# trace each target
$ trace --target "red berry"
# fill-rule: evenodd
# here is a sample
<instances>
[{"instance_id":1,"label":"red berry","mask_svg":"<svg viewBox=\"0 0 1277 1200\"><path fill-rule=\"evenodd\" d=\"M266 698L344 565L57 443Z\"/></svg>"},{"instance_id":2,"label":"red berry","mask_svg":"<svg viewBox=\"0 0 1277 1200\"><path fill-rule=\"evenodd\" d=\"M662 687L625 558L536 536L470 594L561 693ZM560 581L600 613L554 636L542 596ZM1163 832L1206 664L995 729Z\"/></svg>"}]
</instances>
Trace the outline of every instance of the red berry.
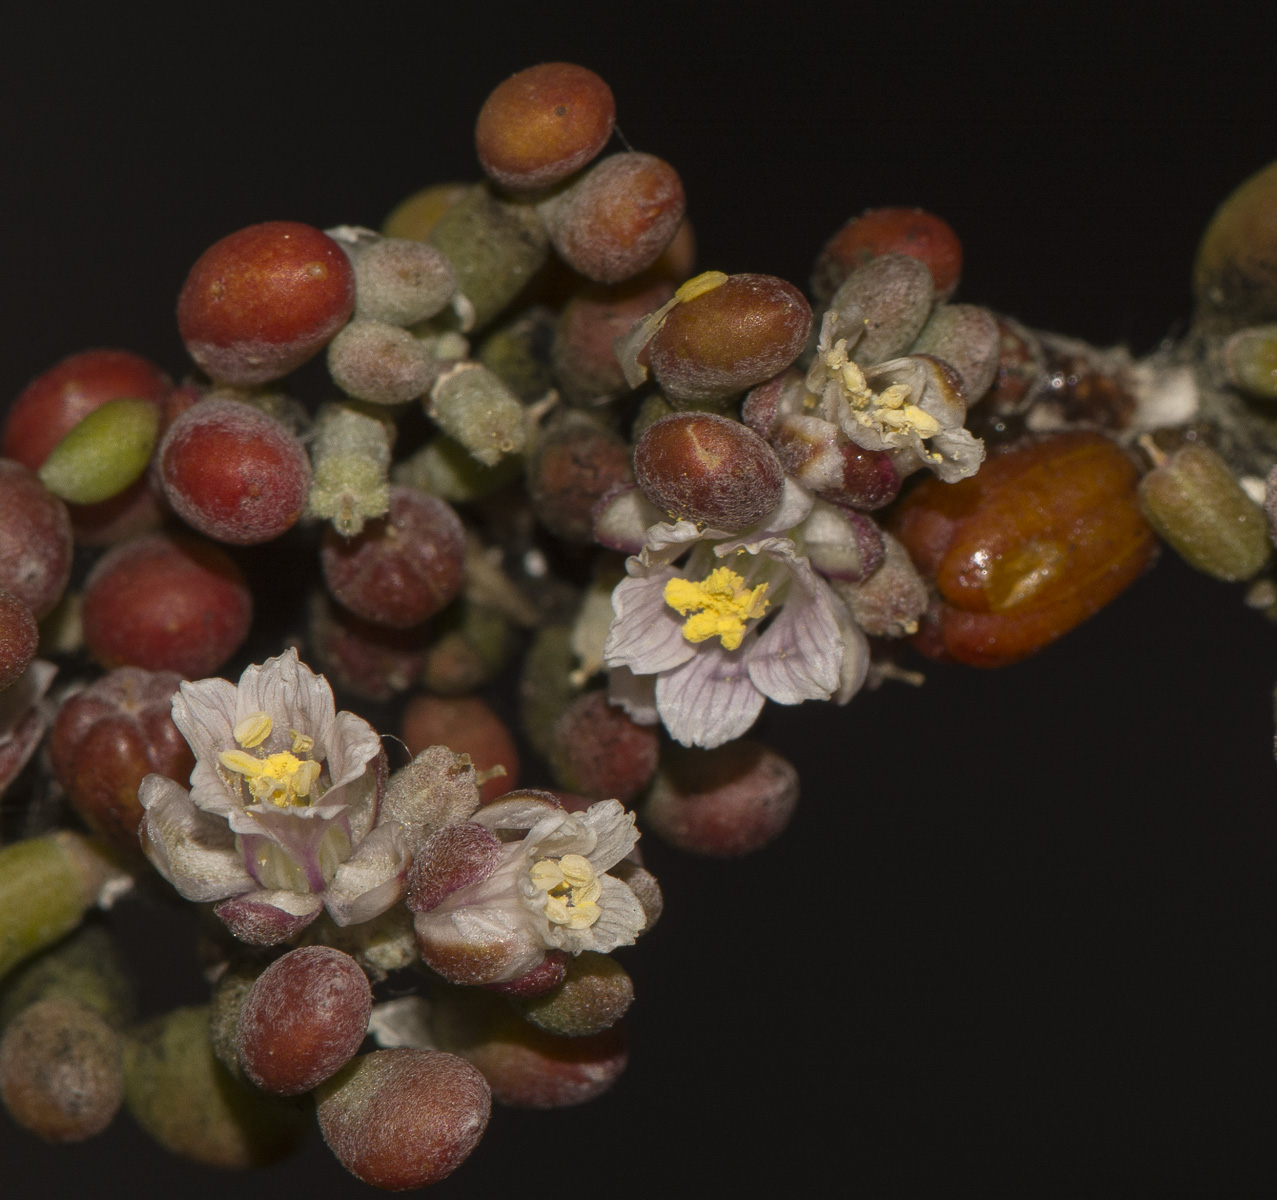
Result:
<instances>
[{"instance_id":1,"label":"red berry","mask_svg":"<svg viewBox=\"0 0 1277 1200\"><path fill-rule=\"evenodd\" d=\"M606 691L596 690L577 697L567 706L553 727L551 757L557 779L569 790L595 800L614 798L628 804L644 790L656 769L659 751L659 737L655 726L638 724L619 707L608 703Z\"/></svg>"},{"instance_id":2,"label":"red berry","mask_svg":"<svg viewBox=\"0 0 1277 1200\"><path fill-rule=\"evenodd\" d=\"M446 502L407 486L391 485L390 510L385 518L369 522L359 536L345 540L331 526L326 530L321 555L322 570L329 589L341 604L365 619L394 628L408 628L422 623L452 600L461 589L466 537L460 519Z\"/></svg>"},{"instance_id":3,"label":"red berry","mask_svg":"<svg viewBox=\"0 0 1277 1200\"><path fill-rule=\"evenodd\" d=\"M126 851L138 853L137 829L144 813L137 797L138 786L148 773L162 774L184 785L195 765L193 754L171 718L171 701L182 677L171 671L154 672L123 666L71 697L59 710L50 739L50 755L55 774L68 793L74 807L89 826Z\"/></svg>"},{"instance_id":4,"label":"red berry","mask_svg":"<svg viewBox=\"0 0 1277 1200\"><path fill-rule=\"evenodd\" d=\"M956 288L962 267L962 247L957 235L944 220L919 208L885 208L866 211L862 216L852 219L830 238L818 257L812 280L813 291L819 301L826 301L853 271L872 259L888 253L902 253L921 260L930 269L938 302L946 301Z\"/></svg>"},{"instance_id":5,"label":"red berry","mask_svg":"<svg viewBox=\"0 0 1277 1200\"><path fill-rule=\"evenodd\" d=\"M35 655L39 637L38 627L30 608L21 600L9 593L0 590L0 691L6 689L20 677Z\"/></svg>"},{"instance_id":6,"label":"red berry","mask_svg":"<svg viewBox=\"0 0 1277 1200\"><path fill-rule=\"evenodd\" d=\"M179 329L187 349L196 363L218 382L252 387L287 374L316 354L348 320L353 310L355 293L354 274L348 258L336 242L316 228L297 222L278 221L249 226L216 242L195 262L179 296L177 314Z\"/></svg>"},{"instance_id":7,"label":"red berry","mask_svg":"<svg viewBox=\"0 0 1277 1200\"><path fill-rule=\"evenodd\" d=\"M543 63L519 72L496 87L484 103L476 124L476 147L483 170L500 185L514 189L535 189L553 185L585 165L599 153L611 135L616 108L609 86L591 70L570 63Z\"/></svg>"},{"instance_id":8,"label":"red berry","mask_svg":"<svg viewBox=\"0 0 1277 1200\"><path fill-rule=\"evenodd\" d=\"M86 582L83 616L85 642L94 658L107 669L130 664L154 671L173 670L190 679L208 676L227 661L246 639L252 619L252 598L240 570L220 548L191 538L154 534L115 547L99 561Z\"/></svg>"},{"instance_id":9,"label":"red berry","mask_svg":"<svg viewBox=\"0 0 1277 1200\"><path fill-rule=\"evenodd\" d=\"M170 378L148 360L122 350L104 349L75 353L35 378L15 400L6 417L0 452L36 472L64 436L87 415L111 400L131 397L162 403L172 388Z\"/></svg>"},{"instance_id":10,"label":"red berry","mask_svg":"<svg viewBox=\"0 0 1277 1200\"><path fill-rule=\"evenodd\" d=\"M236 1036L239 1059L248 1077L261 1089L278 1095L297 1095L312 1090L353 1058L366 1034L372 1002L371 988L364 973L352 957L334 948L315 945L291 951L271 964L253 983L240 1010Z\"/></svg>"},{"instance_id":11,"label":"red berry","mask_svg":"<svg viewBox=\"0 0 1277 1200\"><path fill-rule=\"evenodd\" d=\"M50 493L27 468L15 462L0 459L0 559L0 590L8 591L28 606L38 620L51 611L63 594L70 574L72 549L71 528L66 504Z\"/></svg>"},{"instance_id":12,"label":"red berry","mask_svg":"<svg viewBox=\"0 0 1277 1200\"><path fill-rule=\"evenodd\" d=\"M258 544L278 537L297 522L305 505L311 478L310 460L300 441L280 422L248 404L211 398L190 408L175 420L159 448L159 473L166 496L179 516L196 530L216 540L239 545Z\"/></svg>"}]
</instances>

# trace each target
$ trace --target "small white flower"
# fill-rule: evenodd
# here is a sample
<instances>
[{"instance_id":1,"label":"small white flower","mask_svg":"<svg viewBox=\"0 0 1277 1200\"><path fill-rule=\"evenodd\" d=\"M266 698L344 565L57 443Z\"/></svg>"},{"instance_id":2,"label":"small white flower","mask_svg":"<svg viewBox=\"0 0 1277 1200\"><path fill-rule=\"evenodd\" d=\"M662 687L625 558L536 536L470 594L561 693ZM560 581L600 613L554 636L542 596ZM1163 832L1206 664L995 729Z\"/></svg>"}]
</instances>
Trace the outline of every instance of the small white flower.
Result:
<instances>
[{"instance_id":1,"label":"small white flower","mask_svg":"<svg viewBox=\"0 0 1277 1200\"><path fill-rule=\"evenodd\" d=\"M848 337L840 336L842 319L833 309L824 315L816 357L806 378L808 406L816 410L815 415L838 426L851 441L865 450L890 452L902 478L924 465L948 483L975 474L984 456L984 444L963 427L967 407L958 375L947 364L926 354L891 359L862 370L848 355Z\"/></svg>"},{"instance_id":2,"label":"small white flower","mask_svg":"<svg viewBox=\"0 0 1277 1200\"><path fill-rule=\"evenodd\" d=\"M606 873L632 850L639 836L632 816L616 799L600 802L579 813L570 813L543 799L514 796L480 808L471 821L492 835L493 857L479 878L445 895L439 902L415 915L418 944L427 963L446 977L462 983L493 983L516 979L539 965L549 950L605 953L633 943L647 921L641 905L626 883ZM426 843L421 864L435 876L446 876L452 869L443 830L435 846ZM524 832L521 839L496 843L496 832Z\"/></svg>"},{"instance_id":3,"label":"small white flower","mask_svg":"<svg viewBox=\"0 0 1277 1200\"><path fill-rule=\"evenodd\" d=\"M605 648L606 664L612 668L609 696L639 722L652 722L659 717L673 738L687 746L713 747L741 736L756 720L767 697L786 706L812 699L847 699L863 679L869 656L864 636L845 617L841 603L789 537L778 536L773 527L738 538L681 521L651 527L643 552L627 561L628 577L613 592L614 617ZM800 507L781 502L790 526L807 514ZM686 552L687 558L679 568L672 564ZM760 633L758 626L765 618L772 623Z\"/></svg>"},{"instance_id":4,"label":"small white flower","mask_svg":"<svg viewBox=\"0 0 1277 1200\"><path fill-rule=\"evenodd\" d=\"M283 939L308 924L326 906L338 925L355 924L377 916L400 898L409 861L398 824L377 821L385 777L379 736L367 722L349 712L337 713L329 683L299 661L295 650L246 669L237 686L221 678L182 684L172 703L173 719L197 757L189 792L164 776L147 775L138 792L146 814L140 831L143 848L153 863L187 900L224 902L216 910L238 937L264 945Z\"/></svg>"}]
</instances>

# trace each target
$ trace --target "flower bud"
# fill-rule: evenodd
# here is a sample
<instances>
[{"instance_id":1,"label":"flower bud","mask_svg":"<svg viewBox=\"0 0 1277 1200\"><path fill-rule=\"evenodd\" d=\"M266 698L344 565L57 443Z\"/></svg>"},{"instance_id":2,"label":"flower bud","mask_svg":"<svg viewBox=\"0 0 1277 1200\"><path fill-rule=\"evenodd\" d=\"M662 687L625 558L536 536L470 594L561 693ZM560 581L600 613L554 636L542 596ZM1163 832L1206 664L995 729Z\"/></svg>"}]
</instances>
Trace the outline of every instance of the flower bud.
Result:
<instances>
[{"instance_id":1,"label":"flower bud","mask_svg":"<svg viewBox=\"0 0 1277 1200\"><path fill-rule=\"evenodd\" d=\"M400 237L385 237L348 252L353 262L356 282L355 311L357 318L404 327L423 321L444 309L456 288L456 277L452 265L440 250L423 242Z\"/></svg>"},{"instance_id":2,"label":"flower bud","mask_svg":"<svg viewBox=\"0 0 1277 1200\"><path fill-rule=\"evenodd\" d=\"M1193 289L1198 308L1196 320L1214 330L1222 332L1277 320L1277 204L1277 163L1272 163L1245 181L1221 204L1208 225L1199 247L1193 271Z\"/></svg>"},{"instance_id":3,"label":"flower bud","mask_svg":"<svg viewBox=\"0 0 1277 1200\"><path fill-rule=\"evenodd\" d=\"M938 301L946 301L956 288L962 265L962 246L952 228L941 218L917 208L885 208L866 211L863 215L851 219L831 237L817 258L811 282L813 294L822 304L827 301L851 272L873 259L889 253L906 254L924 263L930 271Z\"/></svg>"},{"instance_id":4,"label":"flower bud","mask_svg":"<svg viewBox=\"0 0 1277 1200\"><path fill-rule=\"evenodd\" d=\"M314 439L311 445L313 476L307 500L306 516L330 520L337 532L347 537L359 534L367 520L381 517L389 507L388 475L394 431L383 413L370 413L354 402L326 403L316 417Z\"/></svg>"},{"instance_id":5,"label":"flower bud","mask_svg":"<svg viewBox=\"0 0 1277 1200\"><path fill-rule=\"evenodd\" d=\"M479 346L476 355L477 360L498 376L520 401L527 403L540 399L554 386L554 378L550 364L551 346L555 338L556 314L545 305L534 305L522 310L487 334Z\"/></svg>"},{"instance_id":6,"label":"flower bud","mask_svg":"<svg viewBox=\"0 0 1277 1200\"><path fill-rule=\"evenodd\" d=\"M479 1069L490 1086L495 1100L513 1107L543 1109L566 1107L588 1102L610 1089L628 1062L627 1042L623 1023L595 1035L569 1038L554 1037L519 1017L502 998L480 991L451 989L438 995L431 1027L440 1046L466 1059Z\"/></svg>"},{"instance_id":7,"label":"flower bud","mask_svg":"<svg viewBox=\"0 0 1277 1200\"><path fill-rule=\"evenodd\" d=\"M122 1103L124 1086L120 1037L100 1015L73 999L59 997L40 1000L23 1010L7 1027L0 1042L0 1099L18 1124L49 1142L62 1143L76 1142L99 1134L109 1125Z\"/></svg>"},{"instance_id":8,"label":"flower bud","mask_svg":"<svg viewBox=\"0 0 1277 1200\"><path fill-rule=\"evenodd\" d=\"M51 492L69 503L94 504L116 496L140 477L146 468L156 443L160 422L160 411L156 405L144 399L122 398L108 402L90 413L67 433L40 467L39 478Z\"/></svg>"},{"instance_id":9,"label":"flower bud","mask_svg":"<svg viewBox=\"0 0 1277 1200\"><path fill-rule=\"evenodd\" d=\"M836 581L833 586L836 592L846 605L854 621L864 633L872 637L898 638L913 635L917 630L919 620L928 607L928 590L903 545L888 533L880 531L884 552L882 561L876 570L866 578L856 581Z\"/></svg>"},{"instance_id":10,"label":"flower bud","mask_svg":"<svg viewBox=\"0 0 1277 1200\"><path fill-rule=\"evenodd\" d=\"M902 478L888 450L866 450L847 440L833 423L815 417L795 414L781 416L774 426L769 440L786 472L802 484L835 503L857 510L874 511L892 502L899 493Z\"/></svg>"},{"instance_id":11,"label":"flower bud","mask_svg":"<svg viewBox=\"0 0 1277 1200\"><path fill-rule=\"evenodd\" d=\"M1228 582L1249 579L1260 571L1272 555L1263 511L1248 497L1223 459L1205 445L1190 443L1177 450L1168 460L1156 466L1139 483L1140 509L1151 525L1191 567Z\"/></svg>"},{"instance_id":12,"label":"flower bud","mask_svg":"<svg viewBox=\"0 0 1277 1200\"><path fill-rule=\"evenodd\" d=\"M309 1125L304 1107L267 1096L235 1080L218 1061L211 1044L208 1006L175 1009L138 1027L125 1049L125 1102L134 1120L167 1150L206 1165L241 1169L273 1163L298 1148Z\"/></svg>"},{"instance_id":13,"label":"flower bud","mask_svg":"<svg viewBox=\"0 0 1277 1200\"><path fill-rule=\"evenodd\" d=\"M884 535L870 518L852 509L839 507L818 500L814 504L811 513L801 526L803 543L807 556L815 568L828 578L853 583L861 582L874 574L882 564L885 556Z\"/></svg>"},{"instance_id":14,"label":"flower bud","mask_svg":"<svg viewBox=\"0 0 1277 1200\"><path fill-rule=\"evenodd\" d=\"M540 217L533 206L499 200L486 185L472 187L466 196L445 212L429 232L428 241L445 254L455 270L458 289L474 307L474 328L481 328L502 311L549 258L548 238Z\"/></svg>"},{"instance_id":15,"label":"flower bud","mask_svg":"<svg viewBox=\"0 0 1277 1200\"><path fill-rule=\"evenodd\" d=\"M988 309L973 305L958 304L937 306L911 348L910 353L932 355L945 361L956 370L962 381L966 403L970 406L982 398L989 389L998 373L1001 343L997 320Z\"/></svg>"},{"instance_id":16,"label":"flower bud","mask_svg":"<svg viewBox=\"0 0 1277 1200\"><path fill-rule=\"evenodd\" d=\"M345 1168L363 1182L382 1189L397 1191L427 1186L451 1174L472 1152L484 1133L490 1115L491 1093L479 1072L456 1056L431 1050L403 1048L377 1051L362 1056L320 1089L317 1098L317 1114L323 1139Z\"/></svg>"},{"instance_id":17,"label":"flower bud","mask_svg":"<svg viewBox=\"0 0 1277 1200\"><path fill-rule=\"evenodd\" d=\"M746 528L773 511L780 499L784 478L780 462L766 442L746 426L728 418L706 413L676 413L657 422L645 432L634 451L635 478L650 502L675 519L685 519L732 533Z\"/></svg>"},{"instance_id":18,"label":"flower bud","mask_svg":"<svg viewBox=\"0 0 1277 1200\"><path fill-rule=\"evenodd\" d=\"M239 1058L237 1037L240 1015L244 1001L266 964L253 960L245 960L231 964L214 986L210 1000L210 1043L219 1062L238 1082L247 1082L247 1077Z\"/></svg>"},{"instance_id":19,"label":"flower bud","mask_svg":"<svg viewBox=\"0 0 1277 1200\"><path fill-rule=\"evenodd\" d=\"M434 384L426 408L427 413L443 431L465 447L475 459L485 466L494 467L504 456L522 452L526 440L525 409L495 374L477 362L462 362L453 367Z\"/></svg>"},{"instance_id":20,"label":"flower bud","mask_svg":"<svg viewBox=\"0 0 1277 1200\"><path fill-rule=\"evenodd\" d=\"M653 373L665 392L675 401L722 400L767 381L793 363L805 346L812 327L811 308L797 288L783 280L769 275L738 274L674 306L647 346Z\"/></svg>"},{"instance_id":21,"label":"flower bud","mask_svg":"<svg viewBox=\"0 0 1277 1200\"><path fill-rule=\"evenodd\" d=\"M662 839L687 852L721 858L736 857L756 851L778 836L791 820L799 797L798 773L786 759L760 743L740 739L709 750L668 747L650 793L641 811L642 822Z\"/></svg>"},{"instance_id":22,"label":"flower bud","mask_svg":"<svg viewBox=\"0 0 1277 1200\"><path fill-rule=\"evenodd\" d=\"M539 439L527 467L527 487L533 510L539 520L556 535L571 542L584 543L594 539L593 515L595 506L609 491L633 479L630 450L618 436L582 414L566 412L551 422Z\"/></svg>"},{"instance_id":23,"label":"flower bud","mask_svg":"<svg viewBox=\"0 0 1277 1200\"><path fill-rule=\"evenodd\" d=\"M634 999L633 981L623 967L610 956L587 951L567 961L564 980L553 988L534 997L517 1000L516 1006L525 1018L549 1034L568 1037L592 1036L611 1028L628 1010Z\"/></svg>"},{"instance_id":24,"label":"flower bud","mask_svg":"<svg viewBox=\"0 0 1277 1200\"><path fill-rule=\"evenodd\" d=\"M853 272L834 294L828 307L839 316L839 335L848 337L848 355L858 366L869 367L906 353L924 327L931 312L935 292L930 271L917 259L895 252L874 259Z\"/></svg>"},{"instance_id":25,"label":"flower bud","mask_svg":"<svg viewBox=\"0 0 1277 1200\"><path fill-rule=\"evenodd\" d=\"M1227 340L1224 350L1226 372L1232 384L1252 398L1263 400L1277 400L1277 324L1240 330Z\"/></svg>"},{"instance_id":26,"label":"flower bud","mask_svg":"<svg viewBox=\"0 0 1277 1200\"><path fill-rule=\"evenodd\" d=\"M644 790L656 769L659 750L657 727L635 723L619 706L611 705L604 690L595 690L580 696L567 705L553 726L550 758L556 779L561 786L592 799L615 798L628 804Z\"/></svg>"},{"instance_id":27,"label":"flower bud","mask_svg":"<svg viewBox=\"0 0 1277 1200\"><path fill-rule=\"evenodd\" d=\"M334 383L349 396L372 404L391 405L402 404L424 396L439 375L438 365L429 353L424 343L406 330L390 323L358 317L344 327L327 346L327 366Z\"/></svg>"},{"instance_id":28,"label":"flower bud","mask_svg":"<svg viewBox=\"0 0 1277 1200\"><path fill-rule=\"evenodd\" d=\"M436 829L469 819L480 805L475 767L467 758L452 753L446 746L432 746L415 756L412 762L391 776L382 804L382 819L394 821L402 827L405 841L410 852L416 856L428 836Z\"/></svg>"},{"instance_id":29,"label":"flower bud","mask_svg":"<svg viewBox=\"0 0 1277 1200\"><path fill-rule=\"evenodd\" d=\"M512 735L506 725L484 701L474 696L447 698L420 694L410 701L403 715L402 732L404 741L414 756L431 745L444 745L457 754L468 754L481 775L499 766L505 773L488 779L480 788L481 802L490 801L518 786L519 758Z\"/></svg>"}]
</instances>

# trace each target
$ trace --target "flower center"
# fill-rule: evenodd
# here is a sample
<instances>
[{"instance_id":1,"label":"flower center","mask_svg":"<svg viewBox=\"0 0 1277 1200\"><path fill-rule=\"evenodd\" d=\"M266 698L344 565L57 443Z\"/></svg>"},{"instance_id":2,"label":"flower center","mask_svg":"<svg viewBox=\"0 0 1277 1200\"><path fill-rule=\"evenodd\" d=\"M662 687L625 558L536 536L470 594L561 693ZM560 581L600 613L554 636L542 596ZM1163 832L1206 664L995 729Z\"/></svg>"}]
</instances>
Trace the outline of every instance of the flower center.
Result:
<instances>
[{"instance_id":1,"label":"flower center","mask_svg":"<svg viewBox=\"0 0 1277 1200\"><path fill-rule=\"evenodd\" d=\"M245 716L235 727L232 735L243 749L220 752L219 761L224 768L244 778L253 797L260 802L269 802L280 808L309 804L321 771L321 764L313 759L297 757L309 753L314 747L313 738L291 730L293 741L292 752L253 755L246 751L259 747L271 733L273 726L272 718L262 711Z\"/></svg>"},{"instance_id":2,"label":"flower center","mask_svg":"<svg viewBox=\"0 0 1277 1200\"><path fill-rule=\"evenodd\" d=\"M861 367L847 357L845 339L838 339L831 348L821 352L820 357L830 377L837 381L855 419L863 425L874 427L882 434L916 434L924 440L940 432L942 427L937 419L909 401L912 391L906 384L893 384L877 394L870 388Z\"/></svg>"},{"instance_id":3,"label":"flower center","mask_svg":"<svg viewBox=\"0 0 1277 1200\"><path fill-rule=\"evenodd\" d=\"M699 583L676 576L666 583L663 594L665 602L683 616L688 617L683 626L683 636L694 644L718 636L724 649L733 650L739 648L745 633L747 620L763 616L769 602L765 597L769 584L764 583L751 588L747 587L743 577L725 567L718 567Z\"/></svg>"},{"instance_id":4,"label":"flower center","mask_svg":"<svg viewBox=\"0 0 1277 1200\"><path fill-rule=\"evenodd\" d=\"M536 888L546 892L545 915L550 922L574 929L587 928L596 922L602 914L597 902L601 894L601 884L591 863L582 855L568 854L558 859L546 858L538 860L530 870L530 876Z\"/></svg>"}]
</instances>

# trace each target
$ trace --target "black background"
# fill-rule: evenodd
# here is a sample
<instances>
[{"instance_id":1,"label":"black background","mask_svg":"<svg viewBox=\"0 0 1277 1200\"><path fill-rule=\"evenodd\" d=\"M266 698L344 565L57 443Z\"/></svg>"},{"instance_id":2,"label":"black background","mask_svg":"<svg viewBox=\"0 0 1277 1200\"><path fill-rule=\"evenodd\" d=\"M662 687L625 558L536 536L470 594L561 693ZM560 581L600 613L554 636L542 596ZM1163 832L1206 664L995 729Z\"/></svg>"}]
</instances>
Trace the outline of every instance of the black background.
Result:
<instances>
[{"instance_id":1,"label":"black background","mask_svg":"<svg viewBox=\"0 0 1277 1200\"><path fill-rule=\"evenodd\" d=\"M1241 590L1195 576L1169 556L1103 614L1034 661L996 672L933 667L921 692L894 684L849 706L770 710L759 730L801 767L804 793L794 825L775 846L741 862L702 862L644 843L669 902L663 926L623 959L637 983L631 1066L614 1093L586 1108L543 1114L497 1110L482 1146L439 1196L534 1192L634 1198L677 1187L708 1195L1077 1193L1118 1184L1156 1193L1189 1183L1269 1192L1277 1182L1277 972L1277 778L1271 754L1275 629L1241 604ZM1230 189L1275 156L1272 20L1248 25L1225 5L1153 18L1118 3L1100 20L1007 7L867 4L519 6L423 4L248 14L221 5L145 20L127 6L50 5L5 27L0 76L0 398L69 352L97 344L130 347L180 375L186 365L171 312L186 269L209 243L240 226L269 219L376 224L401 197L434 180L475 177L471 126L486 93L510 72L549 58L583 62L610 81L626 139L675 163L684 180L705 268L772 272L804 284L815 251L836 225L868 205L919 204L945 216L965 241L961 296L1047 327L1145 352L1187 316L1189 262L1204 222ZM47 1148L0 1120L0 1195L162 1196L372 1195L342 1171L315 1137L299 1157L262 1173L230 1177L172 1159L121 1118L106 1137L73 1149ZM163 914L128 921L132 952L151 957L146 1007L197 999L200 985L178 928Z\"/></svg>"}]
</instances>

